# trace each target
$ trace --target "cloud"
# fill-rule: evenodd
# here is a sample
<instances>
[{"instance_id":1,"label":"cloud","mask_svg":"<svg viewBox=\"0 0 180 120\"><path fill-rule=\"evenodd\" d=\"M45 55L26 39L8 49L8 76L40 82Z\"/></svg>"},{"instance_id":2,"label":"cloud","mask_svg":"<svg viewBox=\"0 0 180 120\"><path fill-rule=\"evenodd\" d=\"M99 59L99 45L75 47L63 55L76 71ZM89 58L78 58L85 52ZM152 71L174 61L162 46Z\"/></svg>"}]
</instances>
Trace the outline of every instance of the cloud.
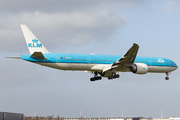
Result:
<instances>
[{"instance_id":1,"label":"cloud","mask_svg":"<svg viewBox=\"0 0 180 120\"><path fill-rule=\"evenodd\" d=\"M11 0L7 0L5 1L1 1L0 7L0 11L6 13L11 13L15 14L23 12L35 12L37 11L49 13L59 12L63 13L64 12L70 12L75 11L73 12L81 11L85 11L88 9L92 9L97 8L101 6L106 6L110 7L112 5L114 6L115 4L129 6L133 6L140 5L145 3L147 3L142 0L110 0L112 1L106 0L91 0L87 1L83 0L50 0L52 1L47 0L43 0L43 2L40 0L33 1L31 0L15 0L17 1Z\"/></svg>"},{"instance_id":2,"label":"cloud","mask_svg":"<svg viewBox=\"0 0 180 120\"><path fill-rule=\"evenodd\" d=\"M25 45L23 41L24 39L22 33L20 29L19 24L27 24L29 27L33 32L39 39L39 35L42 39L41 42L43 43L45 42L51 46L58 45L66 44L75 45L81 45L86 43L90 41L105 41L109 40L113 36L113 32L120 28L122 28L127 22L127 17L119 14L113 14L109 9L105 9L104 8L100 9L95 9L90 11L82 12L59 13L52 13L34 12L26 13L28 12L13 15L11 16L5 16L0 19L1 24L0 27L0 34L1 38L0 40L2 44L0 46L0 50L3 51L21 50L16 46L20 46ZM8 45L8 49L7 50L7 45ZM7 44L10 42L11 44Z\"/></svg>"},{"instance_id":3,"label":"cloud","mask_svg":"<svg viewBox=\"0 0 180 120\"><path fill-rule=\"evenodd\" d=\"M79 0L61 0L57 1L53 0L52 1L46 0L42 1L20 0L15 1L13 0L9 0L5 1L1 1L0 8L0 37L1 35L0 43L1 41L0 50L3 52L7 52L9 51L14 52L21 51L27 49L19 24L26 24L40 40L43 44L49 48L61 47L65 44L72 46L84 45L88 43L104 42L108 41L113 40L115 32L120 29L127 24L128 20L127 16L120 13L115 12L116 8L124 6L129 8L130 7L140 5L147 3L142 0L114 0L110 1L106 0L93 0L89 1Z\"/></svg>"},{"instance_id":4,"label":"cloud","mask_svg":"<svg viewBox=\"0 0 180 120\"><path fill-rule=\"evenodd\" d=\"M152 3L151 2L151 1L137 0L114 0L113 2L118 5L121 6L128 8L134 8L132 7L142 6L140 7L144 6L147 6Z\"/></svg>"},{"instance_id":5,"label":"cloud","mask_svg":"<svg viewBox=\"0 0 180 120\"><path fill-rule=\"evenodd\" d=\"M22 0L15 0L17 1L12 0L8 0L6 1L2 1L1 0L0 9L1 12L10 13L16 14L22 12L33 12L38 11L51 13L52 12L62 12L77 11L81 11L81 10L86 8L99 6L99 4L106 3L107 0L105 0L103 3L103 0L93 0L89 1L79 0L57 0L59 1L54 0L48 1L50 0L43 0L43 2L40 0L35 1L27 0L26 1Z\"/></svg>"},{"instance_id":6,"label":"cloud","mask_svg":"<svg viewBox=\"0 0 180 120\"><path fill-rule=\"evenodd\" d=\"M162 9L166 10L168 13L171 13L179 9L180 5L180 3L177 1L169 1L165 2L162 6Z\"/></svg>"}]
</instances>

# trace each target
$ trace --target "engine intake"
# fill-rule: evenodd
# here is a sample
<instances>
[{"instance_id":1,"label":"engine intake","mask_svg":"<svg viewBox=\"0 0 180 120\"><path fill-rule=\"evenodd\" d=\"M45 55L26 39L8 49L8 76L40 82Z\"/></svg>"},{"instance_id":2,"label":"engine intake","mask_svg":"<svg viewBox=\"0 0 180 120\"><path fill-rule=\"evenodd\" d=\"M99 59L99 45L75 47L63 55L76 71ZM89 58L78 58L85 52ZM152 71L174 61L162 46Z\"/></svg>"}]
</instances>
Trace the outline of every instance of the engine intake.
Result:
<instances>
[{"instance_id":1,"label":"engine intake","mask_svg":"<svg viewBox=\"0 0 180 120\"><path fill-rule=\"evenodd\" d=\"M146 74L148 71L148 66L146 64L142 63L134 63L133 65L129 67L130 71L131 71L136 74Z\"/></svg>"}]
</instances>

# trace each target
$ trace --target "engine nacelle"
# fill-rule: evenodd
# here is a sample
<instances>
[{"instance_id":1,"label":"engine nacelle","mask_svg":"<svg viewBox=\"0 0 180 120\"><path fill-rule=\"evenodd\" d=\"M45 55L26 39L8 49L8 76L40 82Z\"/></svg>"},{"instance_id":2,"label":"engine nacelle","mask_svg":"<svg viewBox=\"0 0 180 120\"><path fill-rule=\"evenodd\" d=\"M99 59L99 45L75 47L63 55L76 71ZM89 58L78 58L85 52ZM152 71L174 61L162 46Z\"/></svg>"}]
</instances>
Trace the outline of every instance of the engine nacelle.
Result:
<instances>
[{"instance_id":1,"label":"engine nacelle","mask_svg":"<svg viewBox=\"0 0 180 120\"><path fill-rule=\"evenodd\" d=\"M132 65L129 69L134 73L139 74L146 74L148 71L148 66L146 64L142 63L134 63L133 66Z\"/></svg>"}]
</instances>

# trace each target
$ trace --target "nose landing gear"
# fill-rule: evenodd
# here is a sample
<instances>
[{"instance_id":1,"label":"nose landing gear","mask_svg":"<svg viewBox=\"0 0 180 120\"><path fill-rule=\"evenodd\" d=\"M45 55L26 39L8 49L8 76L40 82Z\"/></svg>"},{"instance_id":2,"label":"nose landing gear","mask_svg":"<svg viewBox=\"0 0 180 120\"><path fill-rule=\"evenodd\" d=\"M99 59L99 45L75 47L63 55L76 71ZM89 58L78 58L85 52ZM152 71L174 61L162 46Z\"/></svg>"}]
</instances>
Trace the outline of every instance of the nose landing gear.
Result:
<instances>
[{"instance_id":1,"label":"nose landing gear","mask_svg":"<svg viewBox=\"0 0 180 120\"><path fill-rule=\"evenodd\" d=\"M165 80L169 80L169 73L167 71L166 74Z\"/></svg>"}]
</instances>

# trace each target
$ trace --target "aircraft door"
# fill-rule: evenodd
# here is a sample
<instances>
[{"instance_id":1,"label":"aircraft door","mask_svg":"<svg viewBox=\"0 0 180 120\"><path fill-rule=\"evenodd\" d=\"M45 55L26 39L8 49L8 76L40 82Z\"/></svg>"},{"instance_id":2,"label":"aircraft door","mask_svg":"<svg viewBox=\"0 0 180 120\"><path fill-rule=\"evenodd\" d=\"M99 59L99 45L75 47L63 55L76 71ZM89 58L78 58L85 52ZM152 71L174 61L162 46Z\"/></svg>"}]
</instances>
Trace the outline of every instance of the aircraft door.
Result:
<instances>
[{"instance_id":1,"label":"aircraft door","mask_svg":"<svg viewBox=\"0 0 180 120\"><path fill-rule=\"evenodd\" d=\"M152 60L149 60L149 66L152 66Z\"/></svg>"},{"instance_id":2,"label":"aircraft door","mask_svg":"<svg viewBox=\"0 0 180 120\"><path fill-rule=\"evenodd\" d=\"M91 63L91 60L88 56L87 59L87 63Z\"/></svg>"},{"instance_id":3,"label":"aircraft door","mask_svg":"<svg viewBox=\"0 0 180 120\"><path fill-rule=\"evenodd\" d=\"M56 62L59 63L60 61L60 57L58 56L56 56Z\"/></svg>"},{"instance_id":4,"label":"aircraft door","mask_svg":"<svg viewBox=\"0 0 180 120\"><path fill-rule=\"evenodd\" d=\"M169 60L168 62L168 66L171 66L171 62Z\"/></svg>"}]
</instances>

